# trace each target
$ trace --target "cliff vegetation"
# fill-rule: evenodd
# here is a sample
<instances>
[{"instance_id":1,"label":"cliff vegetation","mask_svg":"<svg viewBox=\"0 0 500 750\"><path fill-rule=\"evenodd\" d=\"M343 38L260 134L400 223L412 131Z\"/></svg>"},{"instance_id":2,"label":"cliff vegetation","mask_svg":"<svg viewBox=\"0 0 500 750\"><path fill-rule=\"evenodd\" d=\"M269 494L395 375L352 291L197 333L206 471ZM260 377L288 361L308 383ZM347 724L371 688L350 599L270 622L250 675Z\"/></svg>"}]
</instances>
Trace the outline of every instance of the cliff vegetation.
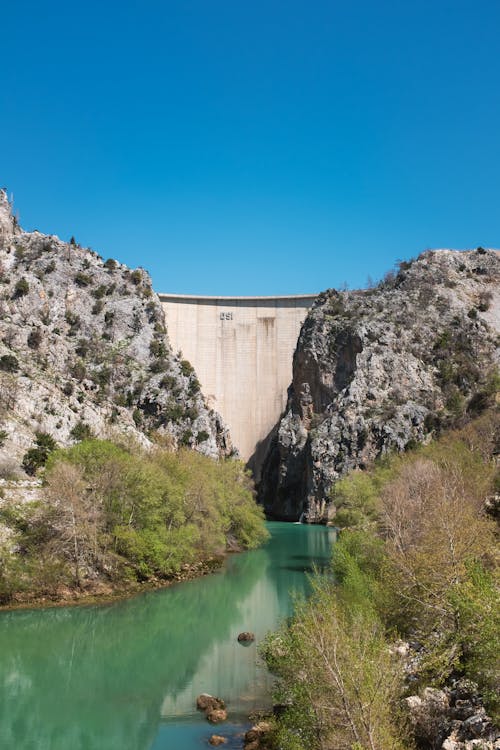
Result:
<instances>
[{"instance_id":1,"label":"cliff vegetation","mask_svg":"<svg viewBox=\"0 0 500 750\"><path fill-rule=\"evenodd\" d=\"M68 242L37 232L24 232L14 218L5 192L0 191L0 480L35 474L43 462L43 452L51 438L57 445L68 446L88 436L117 441L127 436L146 447L159 442L172 448L189 447L214 458L230 455L232 451L229 435L219 415L207 407L194 368L178 353L174 353L170 346L163 309L145 269L131 269L111 258L105 260L95 251L82 247L73 238Z\"/></svg>"},{"instance_id":2,"label":"cliff vegetation","mask_svg":"<svg viewBox=\"0 0 500 750\"><path fill-rule=\"evenodd\" d=\"M264 650L269 664L279 678L276 699L280 706L273 746L289 750L384 750L400 748L493 749L499 718L500 591L496 518L498 514L500 424L498 411L492 410L459 431L403 455L390 455L366 472L354 471L334 487L335 519L343 529L334 548L331 577L315 579L315 591L310 601L300 604L291 623L269 638Z\"/></svg>"}]
</instances>

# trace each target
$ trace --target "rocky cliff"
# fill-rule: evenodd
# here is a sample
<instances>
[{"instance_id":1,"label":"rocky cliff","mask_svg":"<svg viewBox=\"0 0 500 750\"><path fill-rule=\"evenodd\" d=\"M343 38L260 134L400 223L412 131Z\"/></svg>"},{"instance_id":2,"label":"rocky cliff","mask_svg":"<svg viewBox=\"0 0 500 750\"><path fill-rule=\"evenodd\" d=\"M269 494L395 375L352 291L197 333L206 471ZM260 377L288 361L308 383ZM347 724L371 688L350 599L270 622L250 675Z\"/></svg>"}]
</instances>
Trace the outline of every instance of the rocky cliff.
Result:
<instances>
[{"instance_id":1,"label":"rocky cliff","mask_svg":"<svg viewBox=\"0 0 500 750\"><path fill-rule=\"evenodd\" d=\"M401 451L481 411L494 398L498 378L496 371L500 326L500 253L479 248L475 251L459 252L445 250L424 252L416 261L401 263L397 273L390 273L376 288L347 292L327 291L320 295L303 325L295 354L287 408L265 461L259 495L269 516L294 521L302 516L312 522L328 520L334 510L330 492L336 480L354 468L362 468L388 451Z\"/></svg>"},{"instance_id":2,"label":"rocky cliff","mask_svg":"<svg viewBox=\"0 0 500 750\"><path fill-rule=\"evenodd\" d=\"M49 433L62 446L88 434L98 437L121 437L125 434L146 445L152 438L165 444L190 446L212 457L229 454L232 450L228 434L219 416L207 408L195 372L188 362L172 352L168 339L162 307L152 288L148 274L142 269L131 270L114 260L105 261L95 252L41 233L22 231L14 218L5 192L0 191L0 474L6 475L18 472L20 460L37 432Z\"/></svg>"}]
</instances>

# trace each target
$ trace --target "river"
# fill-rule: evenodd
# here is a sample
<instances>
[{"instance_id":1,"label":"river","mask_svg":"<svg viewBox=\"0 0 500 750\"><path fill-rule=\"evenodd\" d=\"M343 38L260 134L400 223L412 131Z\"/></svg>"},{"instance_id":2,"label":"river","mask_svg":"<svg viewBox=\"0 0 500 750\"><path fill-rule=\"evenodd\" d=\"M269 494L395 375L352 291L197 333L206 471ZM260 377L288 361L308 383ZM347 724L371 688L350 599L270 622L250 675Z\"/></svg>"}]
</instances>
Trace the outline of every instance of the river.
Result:
<instances>
[{"instance_id":1,"label":"river","mask_svg":"<svg viewBox=\"0 0 500 750\"><path fill-rule=\"evenodd\" d=\"M219 573L107 605L0 612L0 749L5 750L194 750L208 747L207 741L212 732L230 737L224 748L242 748L241 733L249 726L246 716L254 709L269 705L270 678L258 657L256 644L245 647L236 642L238 633L246 629L254 632L258 641L292 612L293 594L308 594L308 575L315 565L322 569L329 560L333 532L323 527L269 522L271 538L264 548L230 556ZM226 699L230 721L212 728L195 708L195 697L205 691Z\"/></svg>"}]
</instances>

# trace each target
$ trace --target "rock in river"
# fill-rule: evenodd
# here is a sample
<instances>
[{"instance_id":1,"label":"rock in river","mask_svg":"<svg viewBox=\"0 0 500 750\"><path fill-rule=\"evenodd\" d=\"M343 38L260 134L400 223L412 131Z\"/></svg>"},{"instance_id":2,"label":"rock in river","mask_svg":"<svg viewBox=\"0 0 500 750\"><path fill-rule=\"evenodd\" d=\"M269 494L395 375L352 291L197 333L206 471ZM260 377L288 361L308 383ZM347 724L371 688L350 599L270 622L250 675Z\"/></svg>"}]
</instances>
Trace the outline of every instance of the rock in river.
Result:
<instances>
[{"instance_id":1,"label":"rock in river","mask_svg":"<svg viewBox=\"0 0 500 750\"><path fill-rule=\"evenodd\" d=\"M248 644L254 641L255 639L255 635L251 632L246 631L239 634L237 639L240 643L244 644Z\"/></svg>"}]
</instances>

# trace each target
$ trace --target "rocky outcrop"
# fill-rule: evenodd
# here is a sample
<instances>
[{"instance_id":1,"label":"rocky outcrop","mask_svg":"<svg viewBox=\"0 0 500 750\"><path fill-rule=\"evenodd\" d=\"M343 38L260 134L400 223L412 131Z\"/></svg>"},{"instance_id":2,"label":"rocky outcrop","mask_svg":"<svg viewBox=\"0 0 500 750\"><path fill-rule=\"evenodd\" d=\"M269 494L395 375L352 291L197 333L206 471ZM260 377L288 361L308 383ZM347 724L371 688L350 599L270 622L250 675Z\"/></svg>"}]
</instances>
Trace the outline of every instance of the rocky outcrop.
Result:
<instances>
[{"instance_id":1,"label":"rocky outcrop","mask_svg":"<svg viewBox=\"0 0 500 750\"><path fill-rule=\"evenodd\" d=\"M426 687L420 695L412 695L406 699L412 729L419 748L440 748L444 750L494 750L500 746L500 734L495 729L484 707L476 683L466 679L456 680L452 686L441 689Z\"/></svg>"},{"instance_id":2,"label":"rocky outcrop","mask_svg":"<svg viewBox=\"0 0 500 750\"><path fill-rule=\"evenodd\" d=\"M330 493L335 482L349 471L366 466L377 457L391 451L401 451L478 412L490 401L496 386L494 372L498 359L498 335L500 331L500 253L479 248L475 251L426 251L416 261L401 263L398 274L389 274L377 287L361 291L326 291L318 297L302 328L295 354L287 408L265 461L259 495L270 517L288 520L326 521L333 515L334 509Z\"/></svg>"},{"instance_id":3,"label":"rocky outcrop","mask_svg":"<svg viewBox=\"0 0 500 750\"><path fill-rule=\"evenodd\" d=\"M21 457L31 445L36 432L48 433L62 446L86 435L134 440L146 446L152 440L173 446L187 445L213 457L229 454L232 450L228 434L219 416L207 408L193 368L173 352L169 344L162 307L152 288L148 274L142 269L131 270L113 259L104 261L97 253L79 246L74 240L67 244L54 236L22 231L13 217L5 192L0 191L0 474L18 473Z\"/></svg>"}]
</instances>

